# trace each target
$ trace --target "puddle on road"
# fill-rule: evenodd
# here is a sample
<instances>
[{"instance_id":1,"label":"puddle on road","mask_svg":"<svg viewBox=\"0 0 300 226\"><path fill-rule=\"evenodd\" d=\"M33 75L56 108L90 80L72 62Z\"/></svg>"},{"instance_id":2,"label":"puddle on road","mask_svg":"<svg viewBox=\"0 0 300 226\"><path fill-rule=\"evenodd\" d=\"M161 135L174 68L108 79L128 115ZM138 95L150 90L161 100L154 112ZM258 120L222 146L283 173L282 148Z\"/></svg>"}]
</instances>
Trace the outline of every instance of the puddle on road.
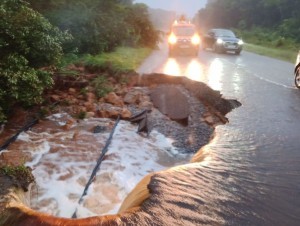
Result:
<instances>
[{"instance_id":1,"label":"puddle on road","mask_svg":"<svg viewBox=\"0 0 300 226\"><path fill-rule=\"evenodd\" d=\"M157 171L188 162L191 157L187 155L180 155L172 145L172 141L156 131L152 131L149 138L145 138L136 133L138 126L122 120L117 127L105 158L101 165L96 177L82 203L78 204L80 198L109 135L111 129L115 122L108 119L90 119L75 123L70 129L64 129L70 116L62 114L52 116L29 131L20 135L17 142L19 147L31 154L32 160L26 164L33 168L33 173L36 179L36 188L32 189L31 200L31 207L36 210L56 216L70 218L76 212L78 218L91 216L117 213L122 202L127 195L144 176L151 172ZM93 134L93 129L96 125L111 128L102 133Z\"/></svg>"}]
</instances>

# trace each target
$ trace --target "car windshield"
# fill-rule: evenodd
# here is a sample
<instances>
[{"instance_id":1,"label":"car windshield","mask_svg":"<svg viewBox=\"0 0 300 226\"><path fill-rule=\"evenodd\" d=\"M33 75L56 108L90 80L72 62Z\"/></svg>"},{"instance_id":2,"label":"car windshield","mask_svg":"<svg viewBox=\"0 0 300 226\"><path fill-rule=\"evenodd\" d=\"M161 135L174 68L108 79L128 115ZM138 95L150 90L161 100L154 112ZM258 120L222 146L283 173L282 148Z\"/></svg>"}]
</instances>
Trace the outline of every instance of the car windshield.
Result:
<instances>
[{"instance_id":1,"label":"car windshield","mask_svg":"<svg viewBox=\"0 0 300 226\"><path fill-rule=\"evenodd\" d=\"M175 26L177 27L173 27L173 33L178 36L191 36L195 34L195 29L194 27L182 26Z\"/></svg>"},{"instance_id":2,"label":"car windshield","mask_svg":"<svg viewBox=\"0 0 300 226\"><path fill-rule=\"evenodd\" d=\"M215 30L215 35L219 37L236 37L234 33L232 31L228 30Z\"/></svg>"}]
</instances>

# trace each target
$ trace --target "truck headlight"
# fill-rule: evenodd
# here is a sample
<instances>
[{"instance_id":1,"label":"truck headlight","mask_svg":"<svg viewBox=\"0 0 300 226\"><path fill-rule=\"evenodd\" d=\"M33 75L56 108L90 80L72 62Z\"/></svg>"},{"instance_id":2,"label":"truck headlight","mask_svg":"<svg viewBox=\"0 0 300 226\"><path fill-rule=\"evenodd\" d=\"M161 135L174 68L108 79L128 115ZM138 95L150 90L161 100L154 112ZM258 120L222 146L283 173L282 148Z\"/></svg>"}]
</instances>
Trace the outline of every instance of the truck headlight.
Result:
<instances>
[{"instance_id":1,"label":"truck headlight","mask_svg":"<svg viewBox=\"0 0 300 226\"><path fill-rule=\"evenodd\" d=\"M239 40L238 43L238 45L243 45L245 43L241 40Z\"/></svg>"},{"instance_id":2,"label":"truck headlight","mask_svg":"<svg viewBox=\"0 0 300 226\"><path fill-rule=\"evenodd\" d=\"M199 45L201 41L199 36L197 35L195 35L193 36L191 41L193 45Z\"/></svg>"},{"instance_id":3,"label":"truck headlight","mask_svg":"<svg viewBox=\"0 0 300 226\"><path fill-rule=\"evenodd\" d=\"M176 44L177 40L176 36L173 34L171 34L168 39L169 44L173 45Z\"/></svg>"}]
</instances>

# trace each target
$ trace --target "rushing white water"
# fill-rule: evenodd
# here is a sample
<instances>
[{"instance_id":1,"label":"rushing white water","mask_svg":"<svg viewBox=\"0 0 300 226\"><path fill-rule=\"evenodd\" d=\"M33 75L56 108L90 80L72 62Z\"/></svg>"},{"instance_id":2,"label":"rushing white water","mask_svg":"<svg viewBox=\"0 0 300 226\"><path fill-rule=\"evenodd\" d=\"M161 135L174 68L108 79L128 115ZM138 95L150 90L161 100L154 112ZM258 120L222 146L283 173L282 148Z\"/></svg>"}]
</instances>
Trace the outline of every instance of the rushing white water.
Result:
<instances>
[{"instance_id":1,"label":"rushing white water","mask_svg":"<svg viewBox=\"0 0 300 226\"><path fill-rule=\"evenodd\" d=\"M70 128L66 129L65 126L70 118L67 114L53 115L30 131L21 134L18 139L24 151L30 153L31 161L26 164L33 168L33 173L36 179L36 189L32 189L31 206L36 210L57 216L70 218L76 212L77 217L81 218L90 216L117 213L122 202L127 195L144 176L151 172L162 170L169 167L187 162L190 156L186 155L180 155L172 145L172 140L153 130L148 138L136 133L138 126L122 120L117 127L105 158L101 165L97 175L82 202L78 203L81 196L103 148L108 138L114 121L107 119L90 119L74 123ZM92 133L95 126L110 128L101 133Z\"/></svg>"}]
</instances>

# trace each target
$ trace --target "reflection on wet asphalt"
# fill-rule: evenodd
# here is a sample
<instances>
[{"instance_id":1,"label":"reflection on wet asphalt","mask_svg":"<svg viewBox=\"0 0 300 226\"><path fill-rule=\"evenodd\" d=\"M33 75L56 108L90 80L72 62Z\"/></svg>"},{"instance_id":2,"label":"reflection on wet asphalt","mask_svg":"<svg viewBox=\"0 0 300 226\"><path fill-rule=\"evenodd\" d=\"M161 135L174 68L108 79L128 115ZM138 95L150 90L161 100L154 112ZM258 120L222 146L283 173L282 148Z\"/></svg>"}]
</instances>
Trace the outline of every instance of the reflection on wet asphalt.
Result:
<instances>
[{"instance_id":1,"label":"reflection on wet asphalt","mask_svg":"<svg viewBox=\"0 0 300 226\"><path fill-rule=\"evenodd\" d=\"M300 153L299 149L300 139L300 92L293 86L293 64L245 52L238 56L230 54L216 54L209 51L200 51L198 58L186 56L178 56L174 58L168 58L167 49L161 49L160 57L165 59L159 64L152 64L152 72L164 73L179 76L184 75L192 79L205 82L214 89L220 90L224 97L236 99L242 103L241 107L228 114L229 121L227 125L217 127L216 136L211 143L202 149L204 160L201 164L201 174L199 178L204 180L211 179L202 185L207 187L201 192L205 192L203 205L210 211L209 217L214 216L218 223L228 225L298 225L300 221ZM224 202L214 203L216 194L221 195ZM147 67L147 61L140 69L142 73ZM220 182L220 175L223 175Z\"/></svg>"}]
</instances>

